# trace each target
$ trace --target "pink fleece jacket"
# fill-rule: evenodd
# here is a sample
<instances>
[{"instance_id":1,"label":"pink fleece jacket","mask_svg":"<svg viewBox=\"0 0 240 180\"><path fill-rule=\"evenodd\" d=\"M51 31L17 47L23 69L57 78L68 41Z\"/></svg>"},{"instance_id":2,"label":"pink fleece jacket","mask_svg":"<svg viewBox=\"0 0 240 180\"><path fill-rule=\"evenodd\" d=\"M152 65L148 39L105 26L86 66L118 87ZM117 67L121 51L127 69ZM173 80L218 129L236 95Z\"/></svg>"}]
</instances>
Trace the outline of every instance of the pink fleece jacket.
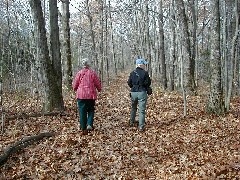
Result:
<instances>
[{"instance_id":1,"label":"pink fleece jacket","mask_svg":"<svg viewBox=\"0 0 240 180\"><path fill-rule=\"evenodd\" d=\"M78 72L75 77L72 84L74 91L76 91L76 98L79 99L97 99L97 91L96 91L97 89L99 93L101 90L102 89L100 80L97 75L95 71L87 67Z\"/></svg>"}]
</instances>

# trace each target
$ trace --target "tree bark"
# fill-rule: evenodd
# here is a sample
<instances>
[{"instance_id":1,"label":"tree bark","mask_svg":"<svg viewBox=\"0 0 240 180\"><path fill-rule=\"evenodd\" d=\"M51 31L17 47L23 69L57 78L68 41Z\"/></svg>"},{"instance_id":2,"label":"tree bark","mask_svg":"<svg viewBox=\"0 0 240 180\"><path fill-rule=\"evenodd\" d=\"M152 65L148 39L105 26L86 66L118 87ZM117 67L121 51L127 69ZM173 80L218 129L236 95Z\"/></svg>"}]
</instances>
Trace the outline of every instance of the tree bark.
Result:
<instances>
[{"instance_id":1,"label":"tree bark","mask_svg":"<svg viewBox=\"0 0 240 180\"><path fill-rule=\"evenodd\" d=\"M69 21L70 17L69 6L69 0L62 0L62 17L63 35L64 38L63 43L63 50L64 54L63 58L64 70L64 76L66 80L68 89L71 89L72 81L72 57L71 52L70 35L70 30Z\"/></svg>"},{"instance_id":2,"label":"tree bark","mask_svg":"<svg viewBox=\"0 0 240 180\"><path fill-rule=\"evenodd\" d=\"M97 53L96 49L95 34L93 28L94 28L93 25L94 27L93 23L93 19L92 15L90 11L89 2L89 0L87 0L85 1L86 5L87 15L89 21L90 27L90 34L92 42L92 54L91 54L95 67L96 69L97 67L97 71L99 74L99 66Z\"/></svg>"},{"instance_id":3,"label":"tree bark","mask_svg":"<svg viewBox=\"0 0 240 180\"><path fill-rule=\"evenodd\" d=\"M235 0L235 17L236 21L235 26L235 32L232 41L232 45L230 57L229 81L228 90L225 106L226 106L226 111L229 111L230 107L230 101L232 94L233 85L237 84L236 83L236 73L239 73L234 71L235 64L237 64L237 53L236 55L237 49L237 45L239 37L239 25L240 27L239 20L239 15L238 13L239 9L237 0Z\"/></svg>"},{"instance_id":4,"label":"tree bark","mask_svg":"<svg viewBox=\"0 0 240 180\"><path fill-rule=\"evenodd\" d=\"M52 63L50 60L48 47L46 33L45 25L45 21L43 17L43 14L41 4L41 0L29 0L29 1L33 15L35 29L38 29L37 40L39 55L39 61L41 62L42 70L43 68L42 78L44 85L44 100L43 111L46 112L52 111L56 109L58 110L62 110L62 102L63 100L59 98L60 97L60 92L56 79L56 73Z\"/></svg>"},{"instance_id":5,"label":"tree bark","mask_svg":"<svg viewBox=\"0 0 240 180\"><path fill-rule=\"evenodd\" d=\"M175 22L174 0L171 0L170 9L170 40L170 65L171 63L170 72L170 80L169 87L170 91L173 91L175 88L175 69L176 53L176 33L174 24Z\"/></svg>"},{"instance_id":6,"label":"tree bark","mask_svg":"<svg viewBox=\"0 0 240 180\"><path fill-rule=\"evenodd\" d=\"M190 4L192 13L192 21L193 25L192 32L192 41L191 56L192 66L190 70L190 74L193 75L194 87L194 88L196 87L195 78L195 68L196 70L195 65L196 65L195 61L196 62L198 42L197 44L197 29L198 25L197 18L197 0L191 0Z\"/></svg>"},{"instance_id":7,"label":"tree bark","mask_svg":"<svg viewBox=\"0 0 240 180\"><path fill-rule=\"evenodd\" d=\"M64 109L64 103L62 93L62 68L61 61L60 44L59 35L58 16L58 11L57 0L51 0L49 1L50 19L50 45L52 61L53 67L56 73L56 82L58 87L59 93L56 94L56 96L60 95L59 96L54 98L59 99L59 100L60 101L55 103L59 103L57 109L62 110Z\"/></svg>"},{"instance_id":8,"label":"tree bark","mask_svg":"<svg viewBox=\"0 0 240 180\"><path fill-rule=\"evenodd\" d=\"M166 90L167 88L167 83L166 66L165 53L164 38L163 19L162 0L160 0L159 11L159 42L160 40L159 53L160 55L159 56L161 63L161 80L162 78L161 82L163 89Z\"/></svg>"},{"instance_id":9,"label":"tree bark","mask_svg":"<svg viewBox=\"0 0 240 180\"><path fill-rule=\"evenodd\" d=\"M146 46L144 54L145 54L145 57L143 58L147 59L148 63L149 63L148 66L149 75L152 77L152 67L151 50L150 36L149 23L149 13L148 0L145 0L144 3L145 10L144 11L144 27L145 33L144 31L145 37L145 46Z\"/></svg>"},{"instance_id":10,"label":"tree bark","mask_svg":"<svg viewBox=\"0 0 240 180\"><path fill-rule=\"evenodd\" d=\"M105 29L104 27L105 35L105 39L104 37L105 45L105 58L104 58L106 62L106 71L107 83L109 86L110 80L110 76L109 72L110 70L109 65L110 67L109 62L109 50L108 52L109 46L109 42L108 35L109 37L108 24L108 14L106 10L105 13ZM104 0L104 4L105 8L107 6L106 4L106 0Z\"/></svg>"},{"instance_id":11,"label":"tree bark","mask_svg":"<svg viewBox=\"0 0 240 180\"><path fill-rule=\"evenodd\" d=\"M224 102L223 97L222 83L221 74L221 63L220 42L220 15L219 4L219 0L213 0L212 3L212 13L211 22L212 20L211 29L211 52L210 67L211 77L210 88L210 92L208 100L206 107L207 112L210 113L217 114L221 114L225 112Z\"/></svg>"},{"instance_id":12,"label":"tree bark","mask_svg":"<svg viewBox=\"0 0 240 180\"><path fill-rule=\"evenodd\" d=\"M118 66L117 68L118 63L117 62L115 49L114 36L113 26L112 23L113 25L112 21L111 8L111 4L110 0L108 1L109 17L110 24L111 38L111 46L112 54L112 58L114 65L114 72L116 76L118 73Z\"/></svg>"},{"instance_id":13,"label":"tree bark","mask_svg":"<svg viewBox=\"0 0 240 180\"><path fill-rule=\"evenodd\" d=\"M1 130L2 134L4 131L5 121L4 116L3 101L3 60L4 50L3 35L1 35L1 39L0 40L1 40L0 45L3 45L0 48L1 49L0 52L0 112L1 118L0 116L1 120Z\"/></svg>"},{"instance_id":14,"label":"tree bark","mask_svg":"<svg viewBox=\"0 0 240 180\"><path fill-rule=\"evenodd\" d=\"M176 0L176 5L177 3L180 19L180 21L182 25L183 35L183 46L185 47L184 68L185 66L184 73L184 82L186 90L186 93L192 95L190 94L195 94L195 79L194 81L195 75L194 77L195 69L195 59L192 59L191 47L189 29L188 22L184 4L183 0Z\"/></svg>"},{"instance_id":15,"label":"tree bark","mask_svg":"<svg viewBox=\"0 0 240 180\"><path fill-rule=\"evenodd\" d=\"M104 76L104 63L106 58L106 54L105 54L106 52L104 50L104 31L105 33L104 28L105 28L104 23L104 7L103 0L102 0L100 1L99 2L99 6L101 7L100 10L101 11L100 16L100 27L101 27L99 35L100 37L99 49L100 53L99 52L100 56L99 57L100 61L99 64L100 62L99 75L100 77L102 82L103 82Z\"/></svg>"}]
</instances>

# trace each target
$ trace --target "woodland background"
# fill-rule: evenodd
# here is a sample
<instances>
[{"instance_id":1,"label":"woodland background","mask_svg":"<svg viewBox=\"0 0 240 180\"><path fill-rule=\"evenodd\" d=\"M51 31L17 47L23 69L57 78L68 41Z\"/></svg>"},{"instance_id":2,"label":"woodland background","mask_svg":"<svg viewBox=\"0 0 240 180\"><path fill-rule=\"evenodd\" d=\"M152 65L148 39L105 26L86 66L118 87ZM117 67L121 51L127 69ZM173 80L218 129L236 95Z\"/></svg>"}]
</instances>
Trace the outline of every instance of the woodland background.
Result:
<instances>
[{"instance_id":1,"label":"woodland background","mask_svg":"<svg viewBox=\"0 0 240 180\"><path fill-rule=\"evenodd\" d=\"M9 156L6 162L1 161L0 174L1 179L54 179L58 178L79 179L188 179L235 179L239 178L240 163L239 144L240 140L239 129L239 53L240 47L239 38L240 2L236 0L171 0L167 1L157 0L117 0L113 1L99 0L70 1L44 0L1 0L0 25L0 103L1 127L0 152L5 155L10 146L20 142ZM81 59L86 57L91 59L104 87L97 102L96 117L96 130L86 137L80 136L74 93L71 89L72 78L81 67ZM136 127L128 128L128 121L130 109L129 89L125 84L137 56L149 60L148 70L153 82L154 94L149 97L147 115L147 132L139 133ZM27 143L21 143L28 137L33 137L44 132L51 132L51 137L43 137L40 143L28 139Z\"/></svg>"}]
</instances>

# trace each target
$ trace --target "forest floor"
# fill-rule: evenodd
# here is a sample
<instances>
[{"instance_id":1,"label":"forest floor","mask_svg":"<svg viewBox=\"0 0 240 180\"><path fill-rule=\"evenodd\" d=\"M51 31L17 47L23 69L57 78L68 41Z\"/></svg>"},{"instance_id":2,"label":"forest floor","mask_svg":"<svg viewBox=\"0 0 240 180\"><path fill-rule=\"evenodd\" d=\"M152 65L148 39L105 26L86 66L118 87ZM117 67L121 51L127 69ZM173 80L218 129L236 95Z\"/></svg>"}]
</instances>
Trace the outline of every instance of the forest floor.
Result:
<instances>
[{"instance_id":1,"label":"forest floor","mask_svg":"<svg viewBox=\"0 0 240 180\"><path fill-rule=\"evenodd\" d=\"M19 118L7 121L5 128L5 133L0 135L0 155L12 144L26 137L37 135L43 132L52 132L56 135L49 138L45 138L26 147L11 155L9 159L0 168L0 179L105 179L175 179L240 179L240 97L232 99L230 113L221 116L209 115L204 111L206 96L195 96L187 97L187 102L188 113L187 117L183 118L183 101L180 93L172 93L155 90L153 95L148 98L146 121L146 128L145 132L139 132L137 127L129 127L130 104L129 91L126 82L126 75L120 75L107 87L100 93L97 101L94 125L96 129L83 137L80 132L75 100L73 93L65 101L66 110L63 115ZM26 98L21 103L17 97L16 100L9 100L9 107L14 107L9 113L18 111L22 108L30 113L37 111L41 108L31 108L36 101Z\"/></svg>"}]
</instances>

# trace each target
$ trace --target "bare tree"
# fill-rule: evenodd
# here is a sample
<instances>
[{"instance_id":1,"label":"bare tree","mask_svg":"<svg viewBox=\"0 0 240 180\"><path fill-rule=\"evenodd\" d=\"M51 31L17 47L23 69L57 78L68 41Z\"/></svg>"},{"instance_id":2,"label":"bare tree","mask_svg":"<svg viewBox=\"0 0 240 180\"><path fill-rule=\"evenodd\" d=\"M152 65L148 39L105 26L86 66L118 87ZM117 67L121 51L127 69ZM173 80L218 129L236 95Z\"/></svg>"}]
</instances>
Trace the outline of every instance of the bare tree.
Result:
<instances>
[{"instance_id":1,"label":"bare tree","mask_svg":"<svg viewBox=\"0 0 240 180\"><path fill-rule=\"evenodd\" d=\"M62 18L63 34L64 38L63 43L63 52L64 52L63 56L64 72L64 76L67 82L68 89L69 88L71 88L72 80L72 62L71 58L72 58L71 52L70 37L70 30L69 21L70 17L69 4L69 0L62 0Z\"/></svg>"},{"instance_id":2,"label":"bare tree","mask_svg":"<svg viewBox=\"0 0 240 180\"><path fill-rule=\"evenodd\" d=\"M195 82L192 82L192 83L195 89L196 84L195 81L195 68L197 53L197 24L198 24L197 19L197 7L198 9L197 4L198 6L197 1L199 0L191 0L190 3L191 10L192 14L192 38L191 55L191 63L189 64L193 65L191 67L191 76L193 76L193 81Z\"/></svg>"},{"instance_id":3,"label":"bare tree","mask_svg":"<svg viewBox=\"0 0 240 180\"><path fill-rule=\"evenodd\" d=\"M161 79L163 89L166 90L167 88L167 81L166 70L165 49L164 42L165 44L164 39L164 30L163 25L164 27L163 18L163 13L162 0L160 0L159 11L159 42L160 40L159 53L160 55L159 56L161 63L161 77L162 81Z\"/></svg>"},{"instance_id":4,"label":"bare tree","mask_svg":"<svg viewBox=\"0 0 240 180\"><path fill-rule=\"evenodd\" d=\"M236 26L235 33L238 32L238 34L234 34L238 36L237 37L235 49L235 56L234 77L233 76L234 85L236 93L236 95L240 95L240 73L239 75L240 68L240 64L239 60L240 56L239 53L240 55L240 1L235 0L235 4L236 10L235 8L236 22Z\"/></svg>"},{"instance_id":5,"label":"bare tree","mask_svg":"<svg viewBox=\"0 0 240 180\"><path fill-rule=\"evenodd\" d=\"M118 63L116 57L115 47L114 36L113 25L112 21L111 6L110 0L108 2L109 17L110 21L111 40L111 46L112 56L112 60L114 64L114 72L116 76L118 72L118 66L117 68Z\"/></svg>"},{"instance_id":6,"label":"bare tree","mask_svg":"<svg viewBox=\"0 0 240 180\"><path fill-rule=\"evenodd\" d=\"M173 91L175 86L174 87L175 81L175 71L176 53L176 33L174 24L175 22L175 13L174 8L175 8L174 4L174 0L171 0L170 7L170 51L170 61L171 67L169 68L170 70L170 77L169 82L170 80L169 87L170 91Z\"/></svg>"},{"instance_id":7,"label":"bare tree","mask_svg":"<svg viewBox=\"0 0 240 180\"><path fill-rule=\"evenodd\" d=\"M91 53L93 61L96 68L98 68L98 73L99 71L99 67L97 54L96 45L95 35L94 30L93 19L90 9L89 4L89 0L86 0L85 2L86 6L88 21L89 19L90 29L90 34L92 42L92 48L91 46L92 55Z\"/></svg>"},{"instance_id":8,"label":"bare tree","mask_svg":"<svg viewBox=\"0 0 240 180\"><path fill-rule=\"evenodd\" d=\"M151 49L150 37L149 20L149 9L148 2L149 4L148 0L144 0L144 28L145 32L144 33L145 38L144 39L145 44L144 46L146 47L144 52L145 56L146 57L143 57L147 59L149 63L149 67L152 67ZM149 75L153 76L152 75L152 68L149 68L148 71L149 71Z\"/></svg>"},{"instance_id":9,"label":"bare tree","mask_svg":"<svg viewBox=\"0 0 240 180\"><path fill-rule=\"evenodd\" d=\"M184 73L184 85L188 94L195 94L195 79L194 81L195 75L194 77L195 69L195 59L192 58L191 45L190 38L188 21L185 9L184 1L182 0L176 0L176 4L178 8L178 12L180 20L181 26L182 24L183 38L183 46L185 47L184 68L185 66Z\"/></svg>"},{"instance_id":10,"label":"bare tree","mask_svg":"<svg viewBox=\"0 0 240 180\"><path fill-rule=\"evenodd\" d=\"M53 64L50 59L47 41L45 25L45 21L43 17L42 7L41 4L41 0L29 0L33 16L34 22L34 26L37 30L38 28L37 40L39 55L39 59L41 63L43 71L42 76L43 83L45 87L44 88L44 101L43 112L47 112L55 110L62 110L63 108L63 103L62 105L63 100L56 80L56 73Z\"/></svg>"},{"instance_id":11,"label":"bare tree","mask_svg":"<svg viewBox=\"0 0 240 180\"><path fill-rule=\"evenodd\" d=\"M221 114L225 112L224 102L223 97L222 80L221 75L221 63L220 42L220 15L219 4L219 0L214 0L211 2L212 7L211 28L212 26L211 33L211 52L210 67L211 77L210 88L210 92L208 100L206 107L207 112L215 114Z\"/></svg>"},{"instance_id":12,"label":"bare tree","mask_svg":"<svg viewBox=\"0 0 240 180\"><path fill-rule=\"evenodd\" d=\"M105 53L107 52L105 51L104 50L104 33L105 28L104 23L106 19L107 18L104 18L106 14L104 14L104 4L103 0L99 1L100 5L98 6L102 7L100 9L101 12L100 17L100 23L99 21L101 29L100 32L100 41L99 45L100 57L99 55L100 61L100 65L99 74L101 78L101 81L103 81L104 77L104 64L106 57Z\"/></svg>"},{"instance_id":13,"label":"bare tree","mask_svg":"<svg viewBox=\"0 0 240 180\"><path fill-rule=\"evenodd\" d=\"M3 45L4 47L3 38L1 34L0 49L1 49L0 54L0 110L1 118L0 116L1 120L1 132L4 132L4 116L3 101L3 49L4 49Z\"/></svg>"},{"instance_id":14,"label":"bare tree","mask_svg":"<svg viewBox=\"0 0 240 180\"><path fill-rule=\"evenodd\" d=\"M103 28L105 32L104 43L105 41L105 49L104 56L105 54L104 61L106 65L105 67L106 71L107 83L109 85L110 78L109 69L110 71L109 64L109 50L108 52L109 46L109 39L111 38L108 38L109 34L108 25L108 14L107 9L104 14L105 24L105 28ZM104 0L104 2L102 4L105 6L103 7L107 7L106 2L106 0ZM103 9L102 11L104 12Z\"/></svg>"},{"instance_id":15,"label":"bare tree","mask_svg":"<svg viewBox=\"0 0 240 180\"><path fill-rule=\"evenodd\" d=\"M236 52L237 52L237 47L239 36L239 28L240 24L239 19L239 4L237 0L235 0L235 32L233 38L232 37L231 52L230 57L231 57L230 61L229 78L229 82L226 101L225 103L226 109L228 112L230 108L230 100L232 95L232 91L233 85L237 85L237 76L236 74L240 73L233 70L235 69L236 70L238 60L237 59L238 56Z\"/></svg>"},{"instance_id":16,"label":"bare tree","mask_svg":"<svg viewBox=\"0 0 240 180\"><path fill-rule=\"evenodd\" d=\"M61 61L60 44L59 35L58 16L58 11L57 0L51 0L49 1L50 19L50 43L51 55L53 67L56 73L56 82L58 87L59 93L59 102L60 100L59 108L62 109L64 108L64 104L62 94L62 68Z\"/></svg>"}]
</instances>

